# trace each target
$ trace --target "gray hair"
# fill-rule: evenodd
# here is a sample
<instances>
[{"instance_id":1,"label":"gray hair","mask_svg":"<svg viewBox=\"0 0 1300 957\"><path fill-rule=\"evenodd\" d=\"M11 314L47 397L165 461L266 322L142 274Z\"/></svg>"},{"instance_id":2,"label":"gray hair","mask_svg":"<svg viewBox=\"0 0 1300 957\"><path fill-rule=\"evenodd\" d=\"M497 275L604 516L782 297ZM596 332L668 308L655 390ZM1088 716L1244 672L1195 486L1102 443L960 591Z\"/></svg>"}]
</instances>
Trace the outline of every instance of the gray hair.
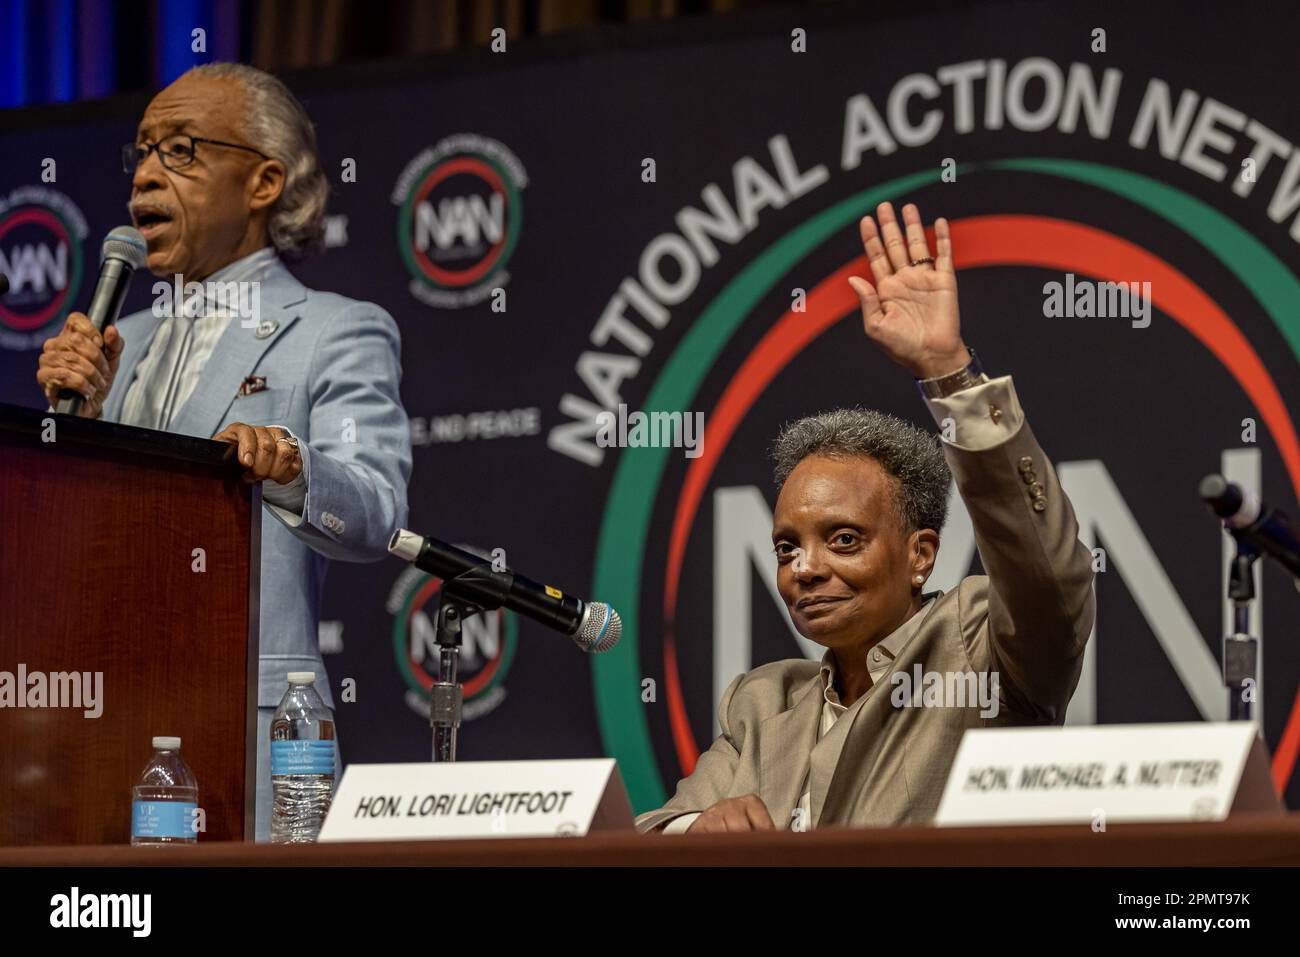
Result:
<instances>
[{"instance_id":1,"label":"gray hair","mask_svg":"<svg viewBox=\"0 0 1300 957\"><path fill-rule=\"evenodd\" d=\"M214 62L193 67L185 74L203 78L224 78L237 80L241 84L245 99L244 131L250 145L284 164L286 172L283 191L272 209L268 225L269 239L279 253L289 258L299 258L319 249L323 244L326 205L329 188L318 158L315 132L308 114L292 92L274 75L245 64L229 62Z\"/></svg>"},{"instance_id":2,"label":"gray hair","mask_svg":"<svg viewBox=\"0 0 1300 957\"><path fill-rule=\"evenodd\" d=\"M866 457L873 459L895 480L895 502L899 516L907 530L931 529L940 532L946 520L950 472L937 436L886 413L858 408L846 408L805 417L787 425L782 429L771 450L778 490L798 464L813 454L833 458Z\"/></svg>"}]
</instances>

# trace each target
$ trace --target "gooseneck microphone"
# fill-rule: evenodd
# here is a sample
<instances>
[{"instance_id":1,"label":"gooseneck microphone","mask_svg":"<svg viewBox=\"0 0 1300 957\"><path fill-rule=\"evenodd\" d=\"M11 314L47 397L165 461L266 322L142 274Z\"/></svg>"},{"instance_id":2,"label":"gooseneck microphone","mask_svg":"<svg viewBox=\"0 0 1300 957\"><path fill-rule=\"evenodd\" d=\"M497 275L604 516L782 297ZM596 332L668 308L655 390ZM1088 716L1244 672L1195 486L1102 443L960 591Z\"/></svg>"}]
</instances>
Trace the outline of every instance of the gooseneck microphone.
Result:
<instances>
[{"instance_id":1,"label":"gooseneck microphone","mask_svg":"<svg viewBox=\"0 0 1300 957\"><path fill-rule=\"evenodd\" d=\"M1212 474L1203 478L1199 488L1200 496L1215 514L1223 520L1228 531L1258 551L1274 558L1300 580L1300 543L1286 516L1279 510L1267 507L1251 492L1217 474Z\"/></svg>"},{"instance_id":2,"label":"gooseneck microphone","mask_svg":"<svg viewBox=\"0 0 1300 957\"><path fill-rule=\"evenodd\" d=\"M101 248L101 266L99 278L85 315L100 334L119 317L134 272L145 265L148 250L146 240L138 230L130 226L118 226L107 235ZM77 414L84 398L72 389L61 389L56 407L56 412L72 415Z\"/></svg>"},{"instance_id":3,"label":"gooseneck microphone","mask_svg":"<svg viewBox=\"0 0 1300 957\"><path fill-rule=\"evenodd\" d=\"M486 607L495 607L499 604L570 636L581 649L587 652L604 652L614 647L621 636L621 619L614 609L602 602L587 602L509 570L496 571L490 561L436 539L400 529L393 534L388 547L389 552L446 581L457 578L457 594L468 601L481 600Z\"/></svg>"}]
</instances>

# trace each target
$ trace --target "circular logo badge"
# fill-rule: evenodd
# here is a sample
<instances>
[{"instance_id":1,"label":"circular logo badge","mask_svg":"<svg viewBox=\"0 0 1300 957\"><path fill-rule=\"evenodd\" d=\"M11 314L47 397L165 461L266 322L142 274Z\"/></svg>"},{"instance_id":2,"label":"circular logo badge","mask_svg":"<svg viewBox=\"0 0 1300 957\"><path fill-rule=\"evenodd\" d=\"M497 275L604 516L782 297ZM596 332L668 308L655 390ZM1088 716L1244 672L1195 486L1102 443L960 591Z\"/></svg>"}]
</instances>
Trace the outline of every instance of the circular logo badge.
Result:
<instances>
[{"instance_id":1,"label":"circular logo badge","mask_svg":"<svg viewBox=\"0 0 1300 957\"><path fill-rule=\"evenodd\" d=\"M400 575L390 592L388 607L394 616L393 643L395 662L407 685L405 702L416 713L428 720L430 690L439 673L440 650L436 640L436 620L441 579L410 567ZM468 618L463 622L458 673L464 696L463 719L469 721L493 711L507 697L503 681L513 661L517 643L517 618L512 612L496 609Z\"/></svg>"},{"instance_id":2,"label":"circular logo badge","mask_svg":"<svg viewBox=\"0 0 1300 957\"><path fill-rule=\"evenodd\" d=\"M83 272L82 246L88 231L84 215L64 194L38 186L28 186L14 191L0 201L0 271L9 279L9 289L0 300L0 345L17 349L38 348L45 328L63 320L71 309L80 286Z\"/></svg>"},{"instance_id":3,"label":"circular logo badge","mask_svg":"<svg viewBox=\"0 0 1300 957\"><path fill-rule=\"evenodd\" d=\"M411 277L410 293L428 305L446 308L470 306L486 300L509 281L506 266L518 242L522 220L520 193L528 182L522 164L502 143L473 134L457 134L418 154L399 176L392 199L398 208L398 247Z\"/></svg>"}]
</instances>

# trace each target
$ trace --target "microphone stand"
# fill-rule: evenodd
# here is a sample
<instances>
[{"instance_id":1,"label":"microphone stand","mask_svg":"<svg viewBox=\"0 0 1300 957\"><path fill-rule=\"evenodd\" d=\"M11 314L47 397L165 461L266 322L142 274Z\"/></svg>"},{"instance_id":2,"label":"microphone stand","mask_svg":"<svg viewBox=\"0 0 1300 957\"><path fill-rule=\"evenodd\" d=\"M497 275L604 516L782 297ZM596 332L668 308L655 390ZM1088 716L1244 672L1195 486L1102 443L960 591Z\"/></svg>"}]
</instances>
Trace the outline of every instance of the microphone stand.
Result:
<instances>
[{"instance_id":1,"label":"microphone stand","mask_svg":"<svg viewBox=\"0 0 1300 957\"><path fill-rule=\"evenodd\" d=\"M1251 602L1256 598L1253 566L1260 553L1233 530L1229 528L1237 547L1236 555L1231 559L1227 594L1233 603L1233 631L1224 636L1222 648L1222 676L1229 695L1229 720L1253 720L1260 639L1249 634Z\"/></svg>"},{"instance_id":2,"label":"microphone stand","mask_svg":"<svg viewBox=\"0 0 1300 957\"><path fill-rule=\"evenodd\" d=\"M486 611L500 609L510 586L483 574L482 567L473 567L444 582L440 590L440 602L435 625L435 639L439 649L440 663L438 680L432 684L430 698L430 723L432 731L432 762L455 762L458 732L462 717L463 689L458 676L462 626L464 620Z\"/></svg>"}]
</instances>

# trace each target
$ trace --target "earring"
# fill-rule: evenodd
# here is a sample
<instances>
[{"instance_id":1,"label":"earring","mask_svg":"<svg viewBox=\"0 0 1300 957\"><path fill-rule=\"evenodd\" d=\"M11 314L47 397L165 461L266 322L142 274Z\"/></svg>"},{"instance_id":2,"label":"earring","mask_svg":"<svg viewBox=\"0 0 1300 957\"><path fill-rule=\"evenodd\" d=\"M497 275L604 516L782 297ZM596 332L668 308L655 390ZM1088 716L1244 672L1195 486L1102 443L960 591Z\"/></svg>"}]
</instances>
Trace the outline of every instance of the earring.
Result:
<instances>
[{"instance_id":1,"label":"earring","mask_svg":"<svg viewBox=\"0 0 1300 957\"><path fill-rule=\"evenodd\" d=\"M924 584L925 579L923 575L918 574L914 577L914 581L917 586L920 586Z\"/></svg>"}]
</instances>

